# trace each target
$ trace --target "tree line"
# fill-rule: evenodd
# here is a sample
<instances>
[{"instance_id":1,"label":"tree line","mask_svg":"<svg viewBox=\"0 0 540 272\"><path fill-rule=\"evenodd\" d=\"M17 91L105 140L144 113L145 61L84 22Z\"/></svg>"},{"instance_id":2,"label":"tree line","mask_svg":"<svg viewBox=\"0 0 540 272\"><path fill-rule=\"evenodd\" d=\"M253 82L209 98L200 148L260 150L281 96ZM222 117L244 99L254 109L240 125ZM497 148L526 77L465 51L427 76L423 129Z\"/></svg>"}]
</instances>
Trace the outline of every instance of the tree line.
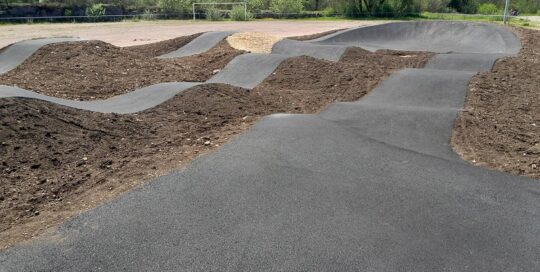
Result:
<instances>
[{"instance_id":1,"label":"tree line","mask_svg":"<svg viewBox=\"0 0 540 272\"><path fill-rule=\"evenodd\" d=\"M504 0L248 0L248 10L252 13L272 12L277 13L297 13L318 11L325 16L340 15L351 17L380 16L387 17L408 15L423 12L439 12L443 13L454 12L470 14L501 14L504 6ZM148 12L181 13L190 13L193 1L202 2L228 2L240 0L2 0L5 6L25 4L58 5L66 7L89 7L90 11L99 14L108 6L144 10ZM521 13L532 14L540 13L540 0L511 0L511 8L517 10Z\"/></svg>"}]
</instances>

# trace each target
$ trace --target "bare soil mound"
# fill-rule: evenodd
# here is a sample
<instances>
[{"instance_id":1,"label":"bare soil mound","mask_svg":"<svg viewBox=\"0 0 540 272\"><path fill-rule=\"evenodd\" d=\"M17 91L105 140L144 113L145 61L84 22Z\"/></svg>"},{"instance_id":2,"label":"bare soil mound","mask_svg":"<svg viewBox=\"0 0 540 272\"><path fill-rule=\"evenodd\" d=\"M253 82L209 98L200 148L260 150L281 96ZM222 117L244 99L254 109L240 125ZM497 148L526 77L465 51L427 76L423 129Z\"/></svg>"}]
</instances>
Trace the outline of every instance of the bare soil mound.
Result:
<instances>
[{"instance_id":1,"label":"bare soil mound","mask_svg":"<svg viewBox=\"0 0 540 272\"><path fill-rule=\"evenodd\" d=\"M432 54L428 53L394 51L386 50L373 53L360 48L349 48L339 62L326 61L304 56L289 59L280 64L277 70L254 90L265 93L264 97L274 100L282 100L282 103L289 104L288 111L295 113L315 113L329 103L336 101L356 101L375 87L378 83L392 72L407 67L423 67Z\"/></svg>"},{"instance_id":2,"label":"bare soil mound","mask_svg":"<svg viewBox=\"0 0 540 272\"><path fill-rule=\"evenodd\" d=\"M173 51L179 49L199 36L203 33L197 33L187 36L183 36L171 39L153 43L133 46L125 47L122 48L133 52L138 53L147 57L156 57Z\"/></svg>"},{"instance_id":3,"label":"bare soil mound","mask_svg":"<svg viewBox=\"0 0 540 272\"><path fill-rule=\"evenodd\" d=\"M187 81L201 82L209 79L218 70L222 68L236 56L244 53L229 46L224 40L205 53L186 57L171 59L157 59L140 53L142 47L136 50L132 48L121 48L99 41L85 41L81 42L75 42L52 44L42 47L22 64L12 71L0 76L0 84L13 85L47 95L63 98L85 100L102 99L129 92L139 88L162 82ZM158 45L145 46L158 50Z\"/></svg>"},{"instance_id":4,"label":"bare soil mound","mask_svg":"<svg viewBox=\"0 0 540 272\"><path fill-rule=\"evenodd\" d=\"M198 155L214 148L247 128L261 116L279 112L301 113L318 111L333 101L340 100L347 101L356 100L368 92L395 69L423 66L431 54L417 53L383 52L371 53L361 49L349 49L340 62L323 61L308 57L298 57L287 60L278 67L274 74L253 91L219 84L204 84L187 90L155 108L136 114L124 115L95 113L73 109L41 101L25 99L0 99L0 181L0 248L31 237L77 213L94 206L153 177L179 167Z\"/></svg>"},{"instance_id":5,"label":"bare soil mound","mask_svg":"<svg viewBox=\"0 0 540 272\"><path fill-rule=\"evenodd\" d=\"M490 72L482 73L474 77L470 83L470 89L466 102L465 109L460 113L456 122L452 142L455 150L465 159L479 165L530 177L540 179L540 35L540 31L515 28L515 32L520 36L523 48L517 57L507 58L498 61Z\"/></svg>"}]
</instances>

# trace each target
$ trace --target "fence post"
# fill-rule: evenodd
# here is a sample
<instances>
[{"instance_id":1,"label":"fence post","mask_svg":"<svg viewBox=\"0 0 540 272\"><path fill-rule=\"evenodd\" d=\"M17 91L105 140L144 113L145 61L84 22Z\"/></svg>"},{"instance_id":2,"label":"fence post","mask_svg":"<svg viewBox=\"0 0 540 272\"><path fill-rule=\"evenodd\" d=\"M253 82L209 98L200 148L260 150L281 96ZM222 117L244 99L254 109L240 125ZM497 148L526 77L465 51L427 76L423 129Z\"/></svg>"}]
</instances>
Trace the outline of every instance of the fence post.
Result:
<instances>
[{"instance_id":1,"label":"fence post","mask_svg":"<svg viewBox=\"0 0 540 272\"><path fill-rule=\"evenodd\" d=\"M195 4L193 1L192 6L193 18L194 22L196 19L195 8Z\"/></svg>"},{"instance_id":2,"label":"fence post","mask_svg":"<svg viewBox=\"0 0 540 272\"><path fill-rule=\"evenodd\" d=\"M503 18L503 22L504 24L508 24L508 12L509 0L505 0L505 5Z\"/></svg>"}]
</instances>

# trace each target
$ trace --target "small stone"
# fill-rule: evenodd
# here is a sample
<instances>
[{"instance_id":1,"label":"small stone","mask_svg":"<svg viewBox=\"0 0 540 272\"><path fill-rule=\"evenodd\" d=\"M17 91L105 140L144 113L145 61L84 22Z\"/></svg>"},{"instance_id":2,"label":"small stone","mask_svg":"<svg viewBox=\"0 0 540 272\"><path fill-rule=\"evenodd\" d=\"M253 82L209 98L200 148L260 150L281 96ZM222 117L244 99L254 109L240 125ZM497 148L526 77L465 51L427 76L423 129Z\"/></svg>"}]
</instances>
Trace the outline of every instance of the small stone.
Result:
<instances>
[{"instance_id":1,"label":"small stone","mask_svg":"<svg viewBox=\"0 0 540 272\"><path fill-rule=\"evenodd\" d=\"M206 141L205 143L204 141L204 145L208 146L209 145L212 143L210 141Z\"/></svg>"}]
</instances>

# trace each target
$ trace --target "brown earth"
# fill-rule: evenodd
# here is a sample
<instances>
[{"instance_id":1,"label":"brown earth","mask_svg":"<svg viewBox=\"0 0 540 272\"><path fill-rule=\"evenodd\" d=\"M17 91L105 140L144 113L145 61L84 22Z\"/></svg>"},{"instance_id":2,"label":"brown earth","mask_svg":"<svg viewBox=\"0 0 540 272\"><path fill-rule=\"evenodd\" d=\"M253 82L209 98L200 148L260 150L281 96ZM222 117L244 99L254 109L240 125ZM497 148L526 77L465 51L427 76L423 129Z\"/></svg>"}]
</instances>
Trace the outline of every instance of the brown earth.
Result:
<instances>
[{"instance_id":1,"label":"brown earth","mask_svg":"<svg viewBox=\"0 0 540 272\"><path fill-rule=\"evenodd\" d=\"M178 37L171 39L163 41L147 44L124 47L123 48L133 52L139 53L147 57L155 57L177 50L201 35L203 33L198 33L190 35Z\"/></svg>"},{"instance_id":2,"label":"brown earth","mask_svg":"<svg viewBox=\"0 0 540 272\"><path fill-rule=\"evenodd\" d=\"M470 89L464 109L460 114L456 122L452 141L455 151L465 159L478 165L529 177L540 179L540 31L528 29L514 28L515 33L520 37L522 44L522 49L517 57L507 58L498 61L491 71L479 74L473 78L469 85Z\"/></svg>"},{"instance_id":3,"label":"brown earth","mask_svg":"<svg viewBox=\"0 0 540 272\"><path fill-rule=\"evenodd\" d=\"M171 41L135 47L121 48L99 41L88 41L51 44L41 48L22 64L13 70L0 76L0 84L17 86L47 95L69 99L86 100L103 99L132 91L139 88L162 82L185 81L199 82L206 81L218 70L222 68L235 57L244 52L230 47L226 41L222 41L205 53L186 57L169 59L157 59L152 56L168 50L173 50L182 43L188 43L193 35L186 38L182 37Z\"/></svg>"},{"instance_id":4,"label":"brown earth","mask_svg":"<svg viewBox=\"0 0 540 272\"><path fill-rule=\"evenodd\" d=\"M277 112L311 113L319 111L331 102L356 100L368 92L394 70L406 67L422 67L431 55L426 53L370 52L357 48L348 50L338 63L306 57L291 58L282 63L273 74L252 91L220 84L207 84L191 88L155 108L136 114L125 115L97 113L73 109L41 101L25 99L0 99L0 161L0 248L34 236L76 214L141 184L145 181L184 165L196 156L215 148L246 129L262 116Z\"/></svg>"}]
</instances>

